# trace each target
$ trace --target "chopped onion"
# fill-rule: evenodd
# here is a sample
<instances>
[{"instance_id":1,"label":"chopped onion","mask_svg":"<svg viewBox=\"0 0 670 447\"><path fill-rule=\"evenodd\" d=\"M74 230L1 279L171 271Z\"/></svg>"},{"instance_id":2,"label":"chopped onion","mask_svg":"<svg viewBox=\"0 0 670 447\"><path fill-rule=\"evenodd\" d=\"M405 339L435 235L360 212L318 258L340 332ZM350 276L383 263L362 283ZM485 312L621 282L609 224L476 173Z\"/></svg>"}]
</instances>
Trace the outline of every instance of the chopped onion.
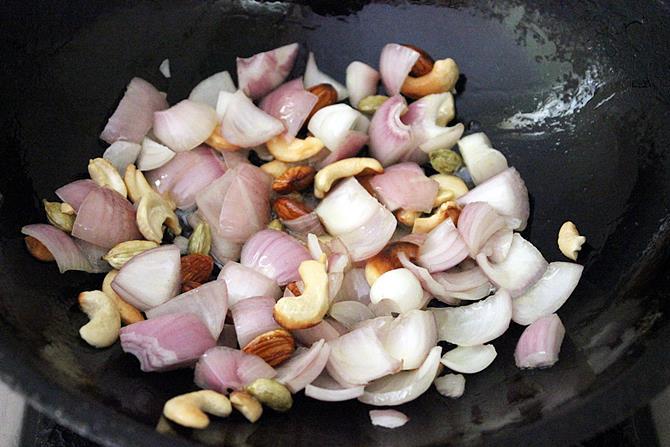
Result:
<instances>
[{"instance_id":1,"label":"chopped onion","mask_svg":"<svg viewBox=\"0 0 670 447\"><path fill-rule=\"evenodd\" d=\"M362 321L374 318L374 314L369 309L366 305L357 301L340 301L332 305L329 311L329 315L334 319L343 325L350 331L356 324Z\"/></svg>"},{"instance_id":2,"label":"chopped onion","mask_svg":"<svg viewBox=\"0 0 670 447\"><path fill-rule=\"evenodd\" d=\"M122 99L113 114L109 119L99 138L110 144L122 140L139 143L153 126L154 112L167 109L169 106L163 94L152 85L143 79L135 77L129 83Z\"/></svg>"},{"instance_id":3,"label":"chopped onion","mask_svg":"<svg viewBox=\"0 0 670 447\"><path fill-rule=\"evenodd\" d=\"M340 332L330 323L328 319L324 319L320 323L310 328L291 331L299 342L305 345L310 346L321 339L325 340L326 342L337 339L340 335Z\"/></svg>"},{"instance_id":4,"label":"chopped onion","mask_svg":"<svg viewBox=\"0 0 670 447\"><path fill-rule=\"evenodd\" d=\"M91 265L70 236L66 233L59 229L47 224L33 224L22 227L21 232L26 235L35 238L45 246L53 256L61 274L69 270L76 270L90 272L93 270Z\"/></svg>"},{"instance_id":5,"label":"chopped onion","mask_svg":"<svg viewBox=\"0 0 670 447\"><path fill-rule=\"evenodd\" d=\"M174 245L165 245L146 251L132 258L121 268L111 284L114 291L126 301L140 310L145 311L156 307L177 295L180 287L180 275L181 263L179 248Z\"/></svg>"},{"instance_id":6,"label":"chopped onion","mask_svg":"<svg viewBox=\"0 0 670 447\"><path fill-rule=\"evenodd\" d=\"M315 113L308 123L308 130L317 138L322 141L327 148L333 152L338 151L342 151L342 148L351 144L347 140L350 136L352 131L362 132L363 133L367 132L369 125L369 120L360 112L345 104L336 104L324 107Z\"/></svg>"},{"instance_id":7,"label":"chopped onion","mask_svg":"<svg viewBox=\"0 0 670 447\"><path fill-rule=\"evenodd\" d=\"M72 236L104 248L111 248L123 241L144 239L137 227L135 220L135 209L125 198L115 191L107 188L98 188L90 191L79 208L72 230Z\"/></svg>"},{"instance_id":8,"label":"chopped onion","mask_svg":"<svg viewBox=\"0 0 670 447\"><path fill-rule=\"evenodd\" d=\"M450 93L440 93L425 96L410 105L407 112L402 117L402 121L411 127L415 145L423 152L428 153L437 149L452 148L458 141L464 131L464 125L460 123L450 127L445 127L448 121L454 118L453 95Z\"/></svg>"},{"instance_id":9,"label":"chopped onion","mask_svg":"<svg viewBox=\"0 0 670 447\"><path fill-rule=\"evenodd\" d=\"M522 334L517 344L514 355L516 364L519 368L539 368L550 367L557 362L561 346L565 333L565 329L559 317L555 314L540 318L527 327Z\"/></svg>"},{"instance_id":10,"label":"chopped onion","mask_svg":"<svg viewBox=\"0 0 670 447\"><path fill-rule=\"evenodd\" d=\"M77 180L67 184L57 189L55 193L62 201L71 205L76 212L78 212L81 205L88 194L93 190L98 188L98 185L93 181L89 179L85 179L81 180Z\"/></svg>"},{"instance_id":11,"label":"chopped onion","mask_svg":"<svg viewBox=\"0 0 670 447\"><path fill-rule=\"evenodd\" d=\"M418 263L430 272L437 272L444 271L456 265L465 259L468 255L468 248L462 238L451 218L449 218L430 231L424 243L419 250Z\"/></svg>"},{"instance_id":12,"label":"chopped onion","mask_svg":"<svg viewBox=\"0 0 670 447\"><path fill-rule=\"evenodd\" d=\"M392 406L399 405L414 400L424 393L428 389L439 372L440 366L440 361L441 347L435 346L431 350L421 366L417 369L409 371L403 371L380 379L368 384L365 388L364 394L358 398L358 400L369 405L380 406Z\"/></svg>"},{"instance_id":13,"label":"chopped onion","mask_svg":"<svg viewBox=\"0 0 670 447\"><path fill-rule=\"evenodd\" d=\"M485 134L480 132L466 136L458 142L459 151L474 183L477 185L502 172L508 168L507 161L503 154L491 147L491 142Z\"/></svg>"},{"instance_id":14,"label":"chopped onion","mask_svg":"<svg viewBox=\"0 0 670 447\"><path fill-rule=\"evenodd\" d=\"M217 279L222 279L226 282L228 293L228 303L230 309L238 302L248 298L261 296L276 299L281 296L281 290L275 281L252 269L231 261L227 262L219 274Z\"/></svg>"},{"instance_id":15,"label":"chopped onion","mask_svg":"<svg viewBox=\"0 0 670 447\"><path fill-rule=\"evenodd\" d=\"M154 113L153 132L159 140L175 152L181 152L191 150L204 142L213 132L217 124L217 116L214 109L204 104L192 101L187 99L166 110Z\"/></svg>"},{"instance_id":16,"label":"chopped onion","mask_svg":"<svg viewBox=\"0 0 670 447\"><path fill-rule=\"evenodd\" d=\"M402 265L413 273L420 282L424 290L430 293L433 297L447 304L458 305L461 300L477 300L488 296L491 290L491 285L479 269L475 272L470 273L474 277L483 277L482 281L478 284L469 287L466 283L452 283L448 273L444 272L432 275L425 269L414 264L410 261L405 253L400 253L398 257Z\"/></svg>"},{"instance_id":17,"label":"chopped onion","mask_svg":"<svg viewBox=\"0 0 670 447\"><path fill-rule=\"evenodd\" d=\"M500 214L506 217L508 221L508 225L515 230L524 231L529 215L529 203L528 192L524 182L516 169L512 167L507 169L477 186L466 194L458 199L458 203L463 206L472 202L486 202L491 206Z\"/></svg>"},{"instance_id":18,"label":"chopped onion","mask_svg":"<svg viewBox=\"0 0 670 447\"><path fill-rule=\"evenodd\" d=\"M233 93L237 90L230 75L227 71L223 71L214 74L203 80L195 86L189 95L188 99L192 101L204 104L216 109L220 90L221 91Z\"/></svg>"},{"instance_id":19,"label":"chopped onion","mask_svg":"<svg viewBox=\"0 0 670 447\"><path fill-rule=\"evenodd\" d=\"M462 210L458 219L458 230L469 249L469 253L473 258L477 255L492 236L497 232L506 228L506 224L505 219L498 214L488 203L482 202L470 202Z\"/></svg>"},{"instance_id":20,"label":"chopped onion","mask_svg":"<svg viewBox=\"0 0 670 447\"><path fill-rule=\"evenodd\" d=\"M497 264L491 264L484 253L481 253L476 257L478 265L496 287L507 289L513 298L521 295L542 277L546 270L548 265L539 250L517 233L515 233L507 257L501 262Z\"/></svg>"},{"instance_id":21,"label":"chopped onion","mask_svg":"<svg viewBox=\"0 0 670 447\"><path fill-rule=\"evenodd\" d=\"M337 161L347 158L354 157L369 140L367 133L355 130L350 130L346 132L344 137L339 146L332 150L327 155L322 161L318 163L317 168L321 169ZM330 149L324 149L317 156L323 152Z\"/></svg>"},{"instance_id":22,"label":"chopped onion","mask_svg":"<svg viewBox=\"0 0 670 447\"><path fill-rule=\"evenodd\" d=\"M407 104L405 98L400 95L395 95L384 102L374 114L370 123L369 133L370 137L369 145L371 155L379 161L384 166L388 166L395 163L416 146L414 143L411 127L402 122L401 117L407 110Z\"/></svg>"},{"instance_id":23,"label":"chopped onion","mask_svg":"<svg viewBox=\"0 0 670 447\"><path fill-rule=\"evenodd\" d=\"M502 335L508 328L511 320L512 310L512 298L506 290L502 289L495 294L483 300L469 305L449 308L429 308L434 313L438 331L438 339L461 346L472 346L484 344Z\"/></svg>"},{"instance_id":24,"label":"chopped onion","mask_svg":"<svg viewBox=\"0 0 670 447\"><path fill-rule=\"evenodd\" d=\"M436 181L425 176L423 169L415 163L406 162L387 167L383 174L376 175L370 180L370 184L379 200L391 211L401 208L410 211L431 212L437 194L439 185Z\"/></svg>"},{"instance_id":25,"label":"chopped onion","mask_svg":"<svg viewBox=\"0 0 670 447\"><path fill-rule=\"evenodd\" d=\"M141 145L135 143L124 141L116 141L107 148L103 154L103 158L107 160L115 167L122 177L125 173L127 166L134 163L136 161L141 149Z\"/></svg>"},{"instance_id":26,"label":"chopped onion","mask_svg":"<svg viewBox=\"0 0 670 447\"><path fill-rule=\"evenodd\" d=\"M88 261L91 266L90 270L87 272L94 273L101 273L110 271L113 267L102 257L110 250L76 238L73 240L83 255Z\"/></svg>"},{"instance_id":27,"label":"chopped onion","mask_svg":"<svg viewBox=\"0 0 670 447\"><path fill-rule=\"evenodd\" d=\"M345 273L343 279L342 284L338 293L334 299L334 302L354 300L366 305L370 303L369 295L370 293L370 286L365 277L365 268L354 268Z\"/></svg>"},{"instance_id":28,"label":"chopped onion","mask_svg":"<svg viewBox=\"0 0 670 447\"><path fill-rule=\"evenodd\" d=\"M161 63L159 67L159 70L161 73L165 78L169 78L171 77L170 68L170 63L169 59L164 59Z\"/></svg>"},{"instance_id":29,"label":"chopped onion","mask_svg":"<svg viewBox=\"0 0 670 447\"><path fill-rule=\"evenodd\" d=\"M270 92L282 83L291 71L295 62L299 50L299 46L296 42L272 50L256 54L248 58L237 58L237 72L239 87L244 93L253 99L258 99Z\"/></svg>"},{"instance_id":30,"label":"chopped onion","mask_svg":"<svg viewBox=\"0 0 670 447\"><path fill-rule=\"evenodd\" d=\"M148 137L145 137L142 142L141 149L136 162L137 168L142 171L146 171L159 168L167 163L175 157L176 153L166 146L155 141Z\"/></svg>"},{"instance_id":31,"label":"chopped onion","mask_svg":"<svg viewBox=\"0 0 670 447\"><path fill-rule=\"evenodd\" d=\"M339 183L321 202L315 211L330 234L339 238L350 254L352 261L358 261L369 258L379 252L385 246L392 236L397 224L394 215L380 204L352 177Z\"/></svg>"},{"instance_id":32,"label":"chopped onion","mask_svg":"<svg viewBox=\"0 0 670 447\"><path fill-rule=\"evenodd\" d=\"M298 78L282 85L263 98L259 105L262 110L268 114L280 120L286 128L286 135L290 140L297 135L314 106L317 103L318 97L304 89L302 79Z\"/></svg>"},{"instance_id":33,"label":"chopped onion","mask_svg":"<svg viewBox=\"0 0 670 447\"><path fill-rule=\"evenodd\" d=\"M293 234L300 237L304 237L311 232L317 236L324 235L325 231L316 213L313 210L312 212L294 219L288 220L282 220L282 222L287 229Z\"/></svg>"},{"instance_id":34,"label":"chopped onion","mask_svg":"<svg viewBox=\"0 0 670 447\"><path fill-rule=\"evenodd\" d=\"M265 333L279 328L273 317L273 310L275 303L275 299L271 297L258 296L239 300L230 308L234 323L238 342L240 347L243 348L256 337Z\"/></svg>"},{"instance_id":35,"label":"chopped onion","mask_svg":"<svg viewBox=\"0 0 670 447\"><path fill-rule=\"evenodd\" d=\"M217 346L206 351L200 358L195 366L194 381L200 388L209 389L226 394L231 390L240 390L260 378L270 379L276 376L276 371L258 356L249 354L229 347Z\"/></svg>"},{"instance_id":36,"label":"chopped onion","mask_svg":"<svg viewBox=\"0 0 670 447\"><path fill-rule=\"evenodd\" d=\"M189 291L181 294L158 306L146 311L146 316L150 319L165 315L181 313L191 313L199 317L207 327L214 338L218 339L223 329L228 308L226 283L222 280L217 280L205 284Z\"/></svg>"},{"instance_id":37,"label":"chopped onion","mask_svg":"<svg viewBox=\"0 0 670 447\"><path fill-rule=\"evenodd\" d=\"M384 273L375 280L370 290L370 300L372 304L377 304L385 300L392 302L399 312L406 312L411 310L420 308L423 302L423 291L419 281L410 270L403 268L398 268Z\"/></svg>"},{"instance_id":38,"label":"chopped onion","mask_svg":"<svg viewBox=\"0 0 670 447\"><path fill-rule=\"evenodd\" d=\"M221 126L221 132L224 138L231 143L237 146L245 148L249 148L257 146L284 132L285 128L281 121L258 108L253 103L242 91L239 90L231 96L224 113Z\"/></svg>"},{"instance_id":39,"label":"chopped onion","mask_svg":"<svg viewBox=\"0 0 670 447\"><path fill-rule=\"evenodd\" d=\"M330 346L322 339L313 344L310 348L298 353L297 350L294 356L277 368L277 375L276 380L285 385L294 394L303 389L318 377L324 369L330 353Z\"/></svg>"},{"instance_id":40,"label":"chopped onion","mask_svg":"<svg viewBox=\"0 0 670 447\"><path fill-rule=\"evenodd\" d=\"M203 145L190 151L178 153L172 160L159 168L146 173L147 179L160 194L168 194L179 209L191 209L195 204L197 194L225 173L226 168L219 158L215 155L214 151Z\"/></svg>"},{"instance_id":41,"label":"chopped onion","mask_svg":"<svg viewBox=\"0 0 670 447\"><path fill-rule=\"evenodd\" d=\"M379 64L382 82L389 95L398 95L404 82L420 55L417 51L399 44L391 43L384 46L381 53Z\"/></svg>"},{"instance_id":42,"label":"chopped onion","mask_svg":"<svg viewBox=\"0 0 670 447\"><path fill-rule=\"evenodd\" d=\"M452 370L461 373L477 373L485 369L493 362L497 355L494 345L465 346L458 347L449 351L442 356L441 363Z\"/></svg>"},{"instance_id":43,"label":"chopped onion","mask_svg":"<svg viewBox=\"0 0 670 447\"><path fill-rule=\"evenodd\" d=\"M352 107L357 108L361 100L376 93L380 77L379 72L363 62L355 61L349 64L346 70L346 87L349 92L349 101Z\"/></svg>"},{"instance_id":44,"label":"chopped onion","mask_svg":"<svg viewBox=\"0 0 670 447\"><path fill-rule=\"evenodd\" d=\"M342 101L348 97L349 93L343 85L330 76L324 73L319 70L315 60L314 54L310 51L308 58L304 75L305 88L309 88L322 83L329 84L334 87L338 95L337 100Z\"/></svg>"},{"instance_id":45,"label":"chopped onion","mask_svg":"<svg viewBox=\"0 0 670 447\"><path fill-rule=\"evenodd\" d=\"M346 387L366 384L371 381L397 371L401 368L401 362L391 357L385 350L373 329L364 326L341 336L337 339L328 342L331 348L331 352L327 366L327 371L337 382Z\"/></svg>"},{"instance_id":46,"label":"chopped onion","mask_svg":"<svg viewBox=\"0 0 670 447\"><path fill-rule=\"evenodd\" d=\"M380 338L385 349L391 356L401 361L403 370L410 370L420 367L426 358L429 352L437 343L437 331L434 317L430 311L411 310L402 314L384 326L384 334Z\"/></svg>"},{"instance_id":47,"label":"chopped onion","mask_svg":"<svg viewBox=\"0 0 670 447\"><path fill-rule=\"evenodd\" d=\"M141 370L145 372L169 370L191 365L206 351L216 345L216 341L207 328L197 316L188 314L172 314L138 322L121 328L120 333L120 340L123 351L132 354L137 357L140 362Z\"/></svg>"},{"instance_id":48,"label":"chopped onion","mask_svg":"<svg viewBox=\"0 0 670 447\"><path fill-rule=\"evenodd\" d=\"M465 387L465 377L461 374L447 374L443 376L435 379L434 382L437 392L446 397L458 398L463 395Z\"/></svg>"},{"instance_id":49,"label":"chopped onion","mask_svg":"<svg viewBox=\"0 0 670 447\"><path fill-rule=\"evenodd\" d=\"M311 258L306 248L291 236L281 231L266 229L254 234L243 246L240 263L255 270L276 281L281 286L300 279L298 268L302 262Z\"/></svg>"},{"instance_id":50,"label":"chopped onion","mask_svg":"<svg viewBox=\"0 0 670 447\"><path fill-rule=\"evenodd\" d=\"M489 240L484 246L481 251L488 257L490 261L497 263L501 262L507 257L513 241L514 232L510 228L505 227L492 235Z\"/></svg>"},{"instance_id":51,"label":"chopped onion","mask_svg":"<svg viewBox=\"0 0 670 447\"><path fill-rule=\"evenodd\" d=\"M239 261L242 245L231 241L220 235L218 229L212 229L212 244L210 254L219 265L221 266L229 261Z\"/></svg>"},{"instance_id":52,"label":"chopped onion","mask_svg":"<svg viewBox=\"0 0 670 447\"><path fill-rule=\"evenodd\" d=\"M363 394L365 386L343 387L324 372L310 384L305 387L305 395L317 400L331 402L336 402L354 399Z\"/></svg>"},{"instance_id":53,"label":"chopped onion","mask_svg":"<svg viewBox=\"0 0 670 447\"><path fill-rule=\"evenodd\" d=\"M572 293L580 280L583 270L583 265L565 262L553 262L548 265L543 277L526 292L513 301L513 321L522 325L528 325L543 317L548 316L555 312L565 303Z\"/></svg>"},{"instance_id":54,"label":"chopped onion","mask_svg":"<svg viewBox=\"0 0 670 447\"><path fill-rule=\"evenodd\" d=\"M404 414L398 411L388 409L390 410L370 410L369 413L372 425L379 426L392 429L400 427L406 424L410 419Z\"/></svg>"},{"instance_id":55,"label":"chopped onion","mask_svg":"<svg viewBox=\"0 0 670 447\"><path fill-rule=\"evenodd\" d=\"M271 191L271 180L268 174L250 164L239 164L197 194L196 199L200 214L209 223L212 228L216 228L222 237L232 242L243 243L255 233L265 227L270 220L270 210L269 199Z\"/></svg>"}]
</instances>

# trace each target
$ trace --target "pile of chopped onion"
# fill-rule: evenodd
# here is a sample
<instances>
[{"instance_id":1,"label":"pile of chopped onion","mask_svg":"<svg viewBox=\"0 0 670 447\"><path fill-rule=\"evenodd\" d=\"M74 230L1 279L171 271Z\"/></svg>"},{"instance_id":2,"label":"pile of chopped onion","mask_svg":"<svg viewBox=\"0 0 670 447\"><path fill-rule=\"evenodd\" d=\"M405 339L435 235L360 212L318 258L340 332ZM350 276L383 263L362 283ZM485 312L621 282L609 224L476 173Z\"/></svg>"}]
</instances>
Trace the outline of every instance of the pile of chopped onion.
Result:
<instances>
[{"instance_id":1,"label":"pile of chopped onion","mask_svg":"<svg viewBox=\"0 0 670 447\"><path fill-rule=\"evenodd\" d=\"M305 73L294 73L300 46L296 43L237 59L238 88L227 72L217 72L198 83L188 97L172 105L149 82L133 77L100 137L110 145L103 153L107 173L73 181L54 191L63 203L47 210L49 223L23 226L27 247L37 259L56 262L60 271L110 272L101 287L126 326L106 327L118 336L124 351L136 357L143 372L195 367L194 385L226 394L244 389L258 379L273 380L291 392L326 402L356 399L371 406L398 406L415 399L434 386L442 396L459 397L464 393L465 376L486 370L497 358L496 343L513 322L526 326L513 358L519 368L551 367L558 359L565 328L556 313L576 288L584 267L564 261L548 263L532 242L520 234L530 216L528 193L521 175L482 132L461 137L465 126L454 122L454 95L447 91L431 91L413 101L402 94L422 55L415 49L391 42L382 49L378 67L354 60L346 69L346 87L318 68L314 54L309 53ZM456 177L441 171L436 177L426 163L431 152L452 150L456 143L465 166ZM401 427L411 418L389 409L370 411L372 424L389 428ZM357 169L359 153L366 147L384 170ZM364 104L381 89L389 96L381 99L371 117ZM328 180L323 200L316 200L310 185ZM335 91L329 104L322 104L323 83ZM266 163L259 167L249 161L251 149ZM300 151L316 141L314 152L301 156ZM163 231L161 244L146 234ZM444 352L438 341L451 344Z\"/></svg>"}]
</instances>

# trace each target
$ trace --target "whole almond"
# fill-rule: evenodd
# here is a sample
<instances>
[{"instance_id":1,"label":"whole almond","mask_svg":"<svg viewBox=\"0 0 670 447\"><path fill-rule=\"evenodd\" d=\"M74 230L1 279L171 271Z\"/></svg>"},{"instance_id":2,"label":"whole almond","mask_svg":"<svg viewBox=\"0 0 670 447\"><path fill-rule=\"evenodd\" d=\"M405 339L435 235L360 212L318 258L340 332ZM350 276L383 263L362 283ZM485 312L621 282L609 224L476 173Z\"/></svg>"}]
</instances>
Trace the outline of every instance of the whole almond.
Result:
<instances>
[{"instance_id":1,"label":"whole almond","mask_svg":"<svg viewBox=\"0 0 670 447\"><path fill-rule=\"evenodd\" d=\"M198 282L190 280L183 282L181 286L181 292L184 293L194 289L201 286L202 284Z\"/></svg>"},{"instance_id":2,"label":"whole almond","mask_svg":"<svg viewBox=\"0 0 670 447\"><path fill-rule=\"evenodd\" d=\"M314 86L308 89L309 92L317 96L317 101L313 107L305 122L308 122L311 117L319 110L325 107L336 103L338 96L336 89L330 84L323 83Z\"/></svg>"},{"instance_id":3,"label":"whole almond","mask_svg":"<svg viewBox=\"0 0 670 447\"><path fill-rule=\"evenodd\" d=\"M310 186L314 179L316 172L313 167L304 165L291 167L273 180L272 189L279 194L285 194L297 191L301 191Z\"/></svg>"},{"instance_id":4,"label":"whole almond","mask_svg":"<svg viewBox=\"0 0 670 447\"><path fill-rule=\"evenodd\" d=\"M292 355L295 350L295 343L291 333L284 329L277 329L262 334L256 337L245 346L242 350L247 353L259 356L267 363L271 366L276 366L288 359Z\"/></svg>"},{"instance_id":5,"label":"whole almond","mask_svg":"<svg viewBox=\"0 0 670 447\"><path fill-rule=\"evenodd\" d=\"M299 201L289 197L284 196L276 199L273 204L273 208L278 217L283 220L292 220L308 214L312 211L307 205Z\"/></svg>"},{"instance_id":6,"label":"whole almond","mask_svg":"<svg viewBox=\"0 0 670 447\"><path fill-rule=\"evenodd\" d=\"M420 77L432 71L434 63L434 61L430 55L424 50L413 45L409 44L402 44L406 47L415 50L420 54L418 59L410 71L410 75L414 77Z\"/></svg>"},{"instance_id":7,"label":"whole almond","mask_svg":"<svg viewBox=\"0 0 670 447\"><path fill-rule=\"evenodd\" d=\"M302 293L297 283L295 281L288 284L287 284L286 288L288 288L291 293L295 296L300 296Z\"/></svg>"},{"instance_id":8,"label":"whole almond","mask_svg":"<svg viewBox=\"0 0 670 447\"><path fill-rule=\"evenodd\" d=\"M207 281L211 275L213 268L213 260L210 256L199 254L190 254L185 256L181 257L181 269L182 283L185 283L189 281L194 281L198 283L203 283Z\"/></svg>"},{"instance_id":9,"label":"whole almond","mask_svg":"<svg viewBox=\"0 0 670 447\"><path fill-rule=\"evenodd\" d=\"M51 262L55 260L51 252L37 239L31 236L26 236L24 239L27 248L31 255L36 259L45 262Z\"/></svg>"}]
</instances>

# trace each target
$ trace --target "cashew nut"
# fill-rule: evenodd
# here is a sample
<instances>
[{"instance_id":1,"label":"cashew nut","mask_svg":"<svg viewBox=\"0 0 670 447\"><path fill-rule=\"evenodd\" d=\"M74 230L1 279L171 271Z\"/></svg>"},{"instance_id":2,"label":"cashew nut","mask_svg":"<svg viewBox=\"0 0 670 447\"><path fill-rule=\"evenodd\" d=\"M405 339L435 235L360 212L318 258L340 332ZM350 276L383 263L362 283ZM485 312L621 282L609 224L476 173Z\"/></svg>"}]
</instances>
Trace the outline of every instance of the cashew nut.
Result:
<instances>
[{"instance_id":1,"label":"cashew nut","mask_svg":"<svg viewBox=\"0 0 670 447\"><path fill-rule=\"evenodd\" d=\"M255 380L253 383L246 387L246 391L263 404L276 411L283 412L287 411L291 408L293 403L291 393L284 385L273 379L260 378Z\"/></svg>"},{"instance_id":2,"label":"cashew nut","mask_svg":"<svg viewBox=\"0 0 670 447\"><path fill-rule=\"evenodd\" d=\"M439 60L435 62L431 71L426 75L419 77L408 76L402 85L401 92L405 95L415 99L423 97L430 94L449 92L453 90L459 77L459 68L453 59L449 58L443 60Z\"/></svg>"},{"instance_id":3,"label":"cashew nut","mask_svg":"<svg viewBox=\"0 0 670 447\"><path fill-rule=\"evenodd\" d=\"M113 300L119 311L121 320L125 324L132 324L141 321L145 319L141 312L136 308L124 300L115 292L111 286L112 282L118 273L118 270L112 270L104 277L102 285L102 291Z\"/></svg>"},{"instance_id":4,"label":"cashew nut","mask_svg":"<svg viewBox=\"0 0 670 447\"><path fill-rule=\"evenodd\" d=\"M358 157L360 158L348 158L337 161L329 165L318 171L314 179L314 196L318 198L323 198L326 192L330 190L334 182L340 179L361 174L379 174L385 172L382 166L375 158Z\"/></svg>"},{"instance_id":5,"label":"cashew nut","mask_svg":"<svg viewBox=\"0 0 670 447\"><path fill-rule=\"evenodd\" d=\"M261 165L260 167L262 170L269 174L274 178L278 177L288 170L290 166L282 161L278 160L274 160Z\"/></svg>"},{"instance_id":6,"label":"cashew nut","mask_svg":"<svg viewBox=\"0 0 670 447\"><path fill-rule=\"evenodd\" d=\"M174 397L166 402L163 409L163 415L168 419L182 426L199 429L204 429L209 425L210 421L205 412L220 417L227 417L232 411L232 407L230 402L226 396L217 392L210 390L199 391L188 393Z\"/></svg>"},{"instance_id":7,"label":"cashew nut","mask_svg":"<svg viewBox=\"0 0 670 447\"><path fill-rule=\"evenodd\" d=\"M96 184L103 187L107 187L116 191L124 197L127 197L127 190L124 182L116 168L107 160L103 158L97 158L89 160L88 171L91 178Z\"/></svg>"},{"instance_id":8,"label":"cashew nut","mask_svg":"<svg viewBox=\"0 0 670 447\"><path fill-rule=\"evenodd\" d=\"M565 256L574 261L577 260L578 253L581 249L582 245L586 242L586 237L580 235L575 225L571 221L567 221L560 228L558 236L558 245L560 250Z\"/></svg>"},{"instance_id":9,"label":"cashew nut","mask_svg":"<svg viewBox=\"0 0 670 447\"><path fill-rule=\"evenodd\" d=\"M397 221L404 225L409 227L413 227L415 221L422 213L418 211L407 210L403 209L400 209L395 212L395 214Z\"/></svg>"},{"instance_id":10,"label":"cashew nut","mask_svg":"<svg viewBox=\"0 0 670 447\"><path fill-rule=\"evenodd\" d=\"M163 224L170 228L175 235L181 234L181 228L178 218L172 209L170 203L157 193L152 191L143 195L140 199L136 214L136 221L139 231L146 239L160 244L163 237Z\"/></svg>"},{"instance_id":11,"label":"cashew nut","mask_svg":"<svg viewBox=\"0 0 670 447\"><path fill-rule=\"evenodd\" d=\"M209 146L221 152L230 152L235 151L241 148L229 142L222 136L221 131L221 126L217 125L211 134L205 142Z\"/></svg>"},{"instance_id":12,"label":"cashew nut","mask_svg":"<svg viewBox=\"0 0 670 447\"><path fill-rule=\"evenodd\" d=\"M326 270L326 258L323 254L320 261L311 260L303 261L299 267L299 273L304 283L304 290L301 296L293 297L283 297L275 304L273 313L276 321L285 328L290 330L310 328L321 322L329 307L328 276Z\"/></svg>"},{"instance_id":13,"label":"cashew nut","mask_svg":"<svg viewBox=\"0 0 670 447\"><path fill-rule=\"evenodd\" d=\"M230 394L230 401L235 409L244 415L246 419L253 423L257 421L262 416L262 406L257 399L246 392L242 391L235 391Z\"/></svg>"},{"instance_id":14,"label":"cashew nut","mask_svg":"<svg viewBox=\"0 0 670 447\"><path fill-rule=\"evenodd\" d=\"M437 210L429 217L419 218L416 219L413 226L412 233L428 233L449 217L456 223L458 215L460 213L460 209L457 203L453 201L447 201L439 206Z\"/></svg>"},{"instance_id":15,"label":"cashew nut","mask_svg":"<svg viewBox=\"0 0 670 447\"><path fill-rule=\"evenodd\" d=\"M78 301L82 311L86 313L90 319L89 323L81 327L79 331L81 337L90 345L99 348L107 347L113 344L119 336L120 326L120 314L112 298L106 295L104 292L96 290L79 293Z\"/></svg>"},{"instance_id":16,"label":"cashew nut","mask_svg":"<svg viewBox=\"0 0 670 447\"><path fill-rule=\"evenodd\" d=\"M324 143L319 139L311 136L304 139L295 138L292 142L288 143L282 134L269 140L266 144L268 150L277 160L285 162L298 162L309 158L315 155L324 148Z\"/></svg>"},{"instance_id":17,"label":"cashew nut","mask_svg":"<svg viewBox=\"0 0 670 447\"><path fill-rule=\"evenodd\" d=\"M455 200L466 194L468 192L468 188L462 179L453 175L439 174L436 174L429 177L438 182L438 193L434 202L433 207L437 207L446 202L451 200Z\"/></svg>"},{"instance_id":18,"label":"cashew nut","mask_svg":"<svg viewBox=\"0 0 670 447\"><path fill-rule=\"evenodd\" d=\"M108 251L106 255L101 258L105 260L115 269L119 269L127 262L135 256L150 249L156 248L158 244L152 241L136 240L121 242Z\"/></svg>"},{"instance_id":19,"label":"cashew nut","mask_svg":"<svg viewBox=\"0 0 670 447\"><path fill-rule=\"evenodd\" d=\"M124 179L128 194L128 196L133 203L138 203L143 195L149 192L153 192L154 191L146 179L142 171L138 170L134 164L129 164L126 169L124 176Z\"/></svg>"}]
</instances>

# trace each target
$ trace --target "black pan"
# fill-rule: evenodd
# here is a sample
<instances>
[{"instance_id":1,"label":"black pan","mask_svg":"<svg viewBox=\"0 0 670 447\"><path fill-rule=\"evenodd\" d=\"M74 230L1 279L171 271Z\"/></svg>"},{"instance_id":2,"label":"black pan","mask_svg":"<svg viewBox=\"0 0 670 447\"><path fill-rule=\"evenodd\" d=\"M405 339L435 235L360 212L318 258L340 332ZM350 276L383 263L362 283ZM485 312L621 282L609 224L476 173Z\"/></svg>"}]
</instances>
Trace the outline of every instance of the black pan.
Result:
<instances>
[{"instance_id":1,"label":"black pan","mask_svg":"<svg viewBox=\"0 0 670 447\"><path fill-rule=\"evenodd\" d=\"M106 1L78 0L45 2L5 0L0 7L2 118L0 238L0 377L66 426L105 445L144 446L214 444L263 446L268 445L559 445L583 439L624 418L670 382L670 326L668 322L670 274L666 256L670 234L670 94L668 78L670 11L665 2L591 1L478 1L369 3L361 1L308 5L238 1ZM568 332L558 365L546 371L518 371L513 364L513 348L521 330L515 326L495 344L500 356L486 372L467 378L466 393L460 400L445 399L432 390L401 409L412 419L404 428L392 431L371 427L365 406L356 402L325 404L299 397L289 414L266 413L259 424L250 425L237 416L215 422L207 431L159 435L154 430L166 398L193 389L190 371L143 375L135 358L123 354L118 346L98 351L81 342L77 330L86 320L75 302L78 291L99 287L100 277L72 272L60 276L54 266L33 261L24 249L19 230L23 224L45 221L38 199L53 198L54 188L85 175L86 160L100 155L104 147L97 137L131 77L141 76L167 92L171 103L185 97L198 80L224 68L233 71L235 58L296 41L316 53L321 69L343 80L344 68L354 58L377 66L379 51L386 42L412 42L438 57L454 57L464 73L457 102L458 118L472 130L483 129L523 176L532 195L532 222L525 234L551 260L561 260L555 241L561 222L572 219L589 241L579 260L587 267L579 287L560 313ZM172 79L164 79L157 70L163 58L171 59ZM305 53L295 70L301 74Z\"/></svg>"}]
</instances>

